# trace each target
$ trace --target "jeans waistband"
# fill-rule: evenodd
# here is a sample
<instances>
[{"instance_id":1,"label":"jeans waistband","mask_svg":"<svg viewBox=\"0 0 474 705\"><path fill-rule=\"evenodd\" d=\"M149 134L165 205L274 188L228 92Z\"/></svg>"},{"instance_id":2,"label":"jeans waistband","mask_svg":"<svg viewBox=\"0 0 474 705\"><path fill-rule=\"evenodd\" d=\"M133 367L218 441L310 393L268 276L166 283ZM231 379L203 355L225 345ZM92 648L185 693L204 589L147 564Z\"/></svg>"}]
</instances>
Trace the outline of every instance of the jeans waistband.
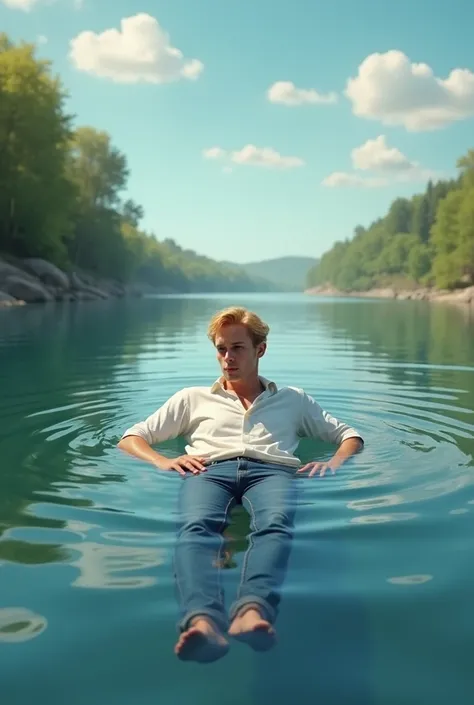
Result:
<instances>
[{"instance_id":1,"label":"jeans waistband","mask_svg":"<svg viewBox=\"0 0 474 705\"><path fill-rule=\"evenodd\" d=\"M214 461L211 461L207 464L212 465L227 462L243 460L253 463L264 464L262 465L272 464L276 464L275 461L265 460L250 457L250 456L239 455L228 458L219 459Z\"/></svg>"}]
</instances>

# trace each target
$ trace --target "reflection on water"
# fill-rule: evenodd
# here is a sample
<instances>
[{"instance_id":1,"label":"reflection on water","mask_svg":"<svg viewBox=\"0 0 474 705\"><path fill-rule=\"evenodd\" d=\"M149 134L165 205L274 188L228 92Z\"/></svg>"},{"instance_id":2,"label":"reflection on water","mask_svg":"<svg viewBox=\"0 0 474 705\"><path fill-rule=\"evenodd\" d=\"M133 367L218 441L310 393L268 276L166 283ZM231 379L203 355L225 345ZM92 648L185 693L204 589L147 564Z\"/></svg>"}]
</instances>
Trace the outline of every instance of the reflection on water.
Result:
<instances>
[{"instance_id":1,"label":"reflection on water","mask_svg":"<svg viewBox=\"0 0 474 705\"><path fill-rule=\"evenodd\" d=\"M403 503L403 497L400 495L387 495L385 496L377 497L367 500L357 500L347 503L348 508L360 511L389 506L394 506Z\"/></svg>"},{"instance_id":2,"label":"reflection on water","mask_svg":"<svg viewBox=\"0 0 474 705\"><path fill-rule=\"evenodd\" d=\"M132 589L148 587L157 583L157 578L151 575L122 575L131 572L153 568L163 563L163 552L158 549L115 545L107 545L85 542L74 546L74 550L81 554L79 558L71 562L81 573L72 583L74 587L102 589Z\"/></svg>"},{"instance_id":3,"label":"reflection on water","mask_svg":"<svg viewBox=\"0 0 474 705\"><path fill-rule=\"evenodd\" d=\"M350 520L352 524L375 524L391 522L404 521L415 519L418 515L415 513L404 513L400 512L398 513L374 514L355 517Z\"/></svg>"},{"instance_id":4,"label":"reflection on water","mask_svg":"<svg viewBox=\"0 0 474 705\"><path fill-rule=\"evenodd\" d=\"M419 585L428 582L433 579L433 575L409 575L407 576L403 576L388 578L387 582L397 585Z\"/></svg>"},{"instance_id":5,"label":"reflection on water","mask_svg":"<svg viewBox=\"0 0 474 705\"><path fill-rule=\"evenodd\" d=\"M42 616L34 613L25 608L11 607L13 608L0 608L0 642L13 643L28 641L40 635L47 628L47 620Z\"/></svg>"},{"instance_id":6,"label":"reflection on water","mask_svg":"<svg viewBox=\"0 0 474 705\"><path fill-rule=\"evenodd\" d=\"M459 509L454 509L449 512L449 513L453 515L457 515L466 514L469 510L465 508L457 508Z\"/></svg>"},{"instance_id":7,"label":"reflection on water","mask_svg":"<svg viewBox=\"0 0 474 705\"><path fill-rule=\"evenodd\" d=\"M39 694L48 705L63 705L65 691L71 704L108 703L215 703L218 690L220 705L286 705L297 697L298 704L353 705L443 705L448 698L458 705L472 705L474 698L469 654L474 652L474 560L474 327L466 309L414 302L325 300L295 295L239 295L237 299L223 296L167 297L144 300L30 307L0 312L0 458L0 686L7 705L29 705ZM204 330L216 308L239 302L259 312L271 325L268 351L261 371L278 383L302 386L333 413L359 428L368 443L364 451L334 476L301 480L296 535L278 623L279 643L274 652L256 657L239 644L210 670L179 663L172 653L177 617L172 571L178 476L157 471L118 452L115 445L124 429L150 413L181 386L210 383L217 375L217 366ZM250 519L241 506L233 511L221 563L228 602L232 599L240 574ZM305 438L298 449L302 462L330 457L332 447ZM167 456L183 452L184 442L174 439L161 448Z\"/></svg>"}]
</instances>

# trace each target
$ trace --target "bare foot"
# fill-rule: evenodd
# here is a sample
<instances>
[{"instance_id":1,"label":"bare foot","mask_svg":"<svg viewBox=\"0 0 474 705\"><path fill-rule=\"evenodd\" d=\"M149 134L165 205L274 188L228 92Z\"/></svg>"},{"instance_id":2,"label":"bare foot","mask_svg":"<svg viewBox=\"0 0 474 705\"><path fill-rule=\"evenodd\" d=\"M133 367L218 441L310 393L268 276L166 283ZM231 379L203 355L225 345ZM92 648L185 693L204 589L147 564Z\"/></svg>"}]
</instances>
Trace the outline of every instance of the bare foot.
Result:
<instances>
[{"instance_id":1,"label":"bare foot","mask_svg":"<svg viewBox=\"0 0 474 705\"><path fill-rule=\"evenodd\" d=\"M192 624L189 629L182 633L175 647L175 653L181 660L188 661L196 661L202 663L209 663L215 661L223 656L227 653L229 646L228 642L216 627L207 618L197 618Z\"/></svg>"},{"instance_id":2,"label":"bare foot","mask_svg":"<svg viewBox=\"0 0 474 705\"><path fill-rule=\"evenodd\" d=\"M276 637L276 633L271 624L265 620L257 609L251 608L236 616L231 625L228 633L235 638L248 644L256 651L265 651L271 648L275 643Z\"/></svg>"}]
</instances>

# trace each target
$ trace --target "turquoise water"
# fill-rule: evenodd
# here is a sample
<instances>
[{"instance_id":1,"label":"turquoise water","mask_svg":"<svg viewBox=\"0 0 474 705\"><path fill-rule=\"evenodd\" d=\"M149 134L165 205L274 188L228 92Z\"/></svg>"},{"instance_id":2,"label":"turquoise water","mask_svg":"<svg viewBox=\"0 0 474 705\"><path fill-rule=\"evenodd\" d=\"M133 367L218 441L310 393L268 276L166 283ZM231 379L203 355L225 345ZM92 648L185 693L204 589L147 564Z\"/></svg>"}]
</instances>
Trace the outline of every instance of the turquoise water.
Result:
<instances>
[{"instance_id":1,"label":"turquoise water","mask_svg":"<svg viewBox=\"0 0 474 705\"><path fill-rule=\"evenodd\" d=\"M152 705L211 704L280 705L471 705L474 701L474 460L474 325L466 310L421 302L325 300L295 294L183 297L28 307L0 312L0 698L1 705ZM366 438L366 449L334 476L302 480L296 535L278 623L279 644L272 652L257 655L236 643L224 659L212 665L181 664L173 655L177 615L171 569L176 499L180 477L161 473L115 449L122 430L151 412L181 386L212 383L219 371L206 333L207 321L218 307L241 302L257 311L271 326L268 352L260 371L278 383L302 386L333 414L356 426ZM223 574L229 603L237 583L248 531L247 515L236 510L228 537L229 556ZM330 457L331 447L307 440L300 447L301 459ZM183 445L176 441L165 444L166 454L178 453Z\"/></svg>"}]
</instances>

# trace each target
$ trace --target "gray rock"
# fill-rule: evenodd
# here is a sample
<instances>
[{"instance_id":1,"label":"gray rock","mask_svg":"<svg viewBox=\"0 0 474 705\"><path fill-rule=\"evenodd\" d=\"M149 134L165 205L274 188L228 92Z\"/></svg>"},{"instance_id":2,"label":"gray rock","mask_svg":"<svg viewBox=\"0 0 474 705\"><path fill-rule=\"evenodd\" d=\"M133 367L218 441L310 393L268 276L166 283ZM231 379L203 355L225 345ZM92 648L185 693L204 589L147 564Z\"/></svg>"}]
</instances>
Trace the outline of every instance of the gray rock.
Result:
<instances>
[{"instance_id":1,"label":"gray rock","mask_svg":"<svg viewBox=\"0 0 474 705\"><path fill-rule=\"evenodd\" d=\"M112 294L106 290L104 290L96 285L90 285L78 276L76 272L72 272L69 277L71 285L71 293L75 294L73 300L88 301L103 299L108 299ZM90 281L90 277L88 277L88 281Z\"/></svg>"},{"instance_id":2,"label":"gray rock","mask_svg":"<svg viewBox=\"0 0 474 705\"><path fill-rule=\"evenodd\" d=\"M53 297L47 289L38 281L33 281L19 276L14 275L7 277L2 286L4 291L14 297L14 298L23 300L28 303L54 301Z\"/></svg>"},{"instance_id":3,"label":"gray rock","mask_svg":"<svg viewBox=\"0 0 474 705\"><path fill-rule=\"evenodd\" d=\"M109 298L109 294L101 289L97 287L93 286L86 286L81 290L85 293L93 295L96 299L107 299Z\"/></svg>"},{"instance_id":4,"label":"gray rock","mask_svg":"<svg viewBox=\"0 0 474 705\"><path fill-rule=\"evenodd\" d=\"M10 295L2 291L0 291L0 302L10 303L11 302L16 301L16 299Z\"/></svg>"},{"instance_id":5,"label":"gray rock","mask_svg":"<svg viewBox=\"0 0 474 705\"><path fill-rule=\"evenodd\" d=\"M77 297L77 293L76 292L68 291L58 291L56 295L56 300L64 302L75 301Z\"/></svg>"},{"instance_id":6,"label":"gray rock","mask_svg":"<svg viewBox=\"0 0 474 705\"><path fill-rule=\"evenodd\" d=\"M38 258L29 258L23 260L22 263L26 270L35 275L46 285L62 289L69 289L70 285L69 276L53 264L45 260Z\"/></svg>"},{"instance_id":7,"label":"gray rock","mask_svg":"<svg viewBox=\"0 0 474 705\"><path fill-rule=\"evenodd\" d=\"M0 290L0 308L13 306L24 305L26 302L15 298L9 294L8 294Z\"/></svg>"},{"instance_id":8,"label":"gray rock","mask_svg":"<svg viewBox=\"0 0 474 705\"><path fill-rule=\"evenodd\" d=\"M437 297L437 300L458 303L471 303L474 297L474 286L466 288L451 292L447 292L442 294Z\"/></svg>"},{"instance_id":9,"label":"gray rock","mask_svg":"<svg viewBox=\"0 0 474 705\"><path fill-rule=\"evenodd\" d=\"M76 272L71 272L69 276L70 288L75 291L80 291L89 286Z\"/></svg>"},{"instance_id":10,"label":"gray rock","mask_svg":"<svg viewBox=\"0 0 474 705\"><path fill-rule=\"evenodd\" d=\"M21 269L7 262L0 260L0 284L2 284L8 277L12 276L16 276L20 277L29 281L37 281L37 279L30 275L26 273Z\"/></svg>"},{"instance_id":11,"label":"gray rock","mask_svg":"<svg viewBox=\"0 0 474 705\"><path fill-rule=\"evenodd\" d=\"M72 287L74 288L81 289L88 286L94 286L97 280L91 275L87 273L77 269L69 275Z\"/></svg>"}]
</instances>

